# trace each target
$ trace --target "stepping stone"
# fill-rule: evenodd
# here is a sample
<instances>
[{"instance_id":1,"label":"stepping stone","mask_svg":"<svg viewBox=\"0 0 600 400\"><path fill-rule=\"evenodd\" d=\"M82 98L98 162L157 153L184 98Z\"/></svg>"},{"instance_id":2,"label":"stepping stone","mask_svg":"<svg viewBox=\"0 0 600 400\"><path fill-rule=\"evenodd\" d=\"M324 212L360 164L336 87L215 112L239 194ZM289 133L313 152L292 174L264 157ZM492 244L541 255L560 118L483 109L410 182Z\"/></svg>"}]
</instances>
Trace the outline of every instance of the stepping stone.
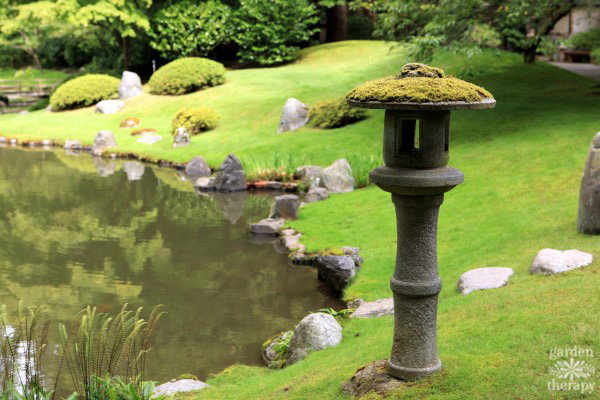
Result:
<instances>
[{"instance_id":1,"label":"stepping stone","mask_svg":"<svg viewBox=\"0 0 600 400\"><path fill-rule=\"evenodd\" d=\"M387 299L382 299L371 302L362 302L355 312L351 314L351 318L371 318L385 316L394 314L394 307L393 298L385 298Z\"/></svg>"},{"instance_id":2,"label":"stepping stone","mask_svg":"<svg viewBox=\"0 0 600 400\"><path fill-rule=\"evenodd\" d=\"M282 218L278 219L264 219L254 224L250 224L249 229L251 234L261 235L265 235L276 236L283 226L285 222L285 219Z\"/></svg>"},{"instance_id":3,"label":"stepping stone","mask_svg":"<svg viewBox=\"0 0 600 400\"><path fill-rule=\"evenodd\" d=\"M468 271L462 274L457 284L458 289L461 294L466 295L474 291L479 290L495 289L506 285L510 277L514 274L514 270L511 268L495 267L487 267L485 268L479 268Z\"/></svg>"},{"instance_id":4,"label":"stepping stone","mask_svg":"<svg viewBox=\"0 0 600 400\"><path fill-rule=\"evenodd\" d=\"M163 137L159 135L145 134L144 133L137 141L138 143L142 143L151 145L163 139Z\"/></svg>"},{"instance_id":5,"label":"stepping stone","mask_svg":"<svg viewBox=\"0 0 600 400\"><path fill-rule=\"evenodd\" d=\"M203 389L209 387L209 385L201 381L192 379L183 379L179 380L174 380L160 385L155 388L152 394L152 398L160 396L171 396L178 393L191 391L195 391Z\"/></svg>"},{"instance_id":6,"label":"stepping stone","mask_svg":"<svg viewBox=\"0 0 600 400\"><path fill-rule=\"evenodd\" d=\"M536 256L531 266L530 273L533 274L541 274L550 275L562 273L589 265L593 262L593 255L577 250L569 250L563 251L546 248L541 250Z\"/></svg>"}]
</instances>

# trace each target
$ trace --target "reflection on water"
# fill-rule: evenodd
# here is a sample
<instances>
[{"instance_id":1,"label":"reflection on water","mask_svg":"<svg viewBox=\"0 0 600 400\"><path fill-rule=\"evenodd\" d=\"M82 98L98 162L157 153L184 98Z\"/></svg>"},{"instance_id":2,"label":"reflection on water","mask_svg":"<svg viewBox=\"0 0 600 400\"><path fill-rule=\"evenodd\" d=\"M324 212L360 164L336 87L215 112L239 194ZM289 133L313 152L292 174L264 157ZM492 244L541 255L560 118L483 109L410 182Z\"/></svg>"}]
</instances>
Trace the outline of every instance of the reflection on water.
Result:
<instances>
[{"instance_id":1,"label":"reflection on water","mask_svg":"<svg viewBox=\"0 0 600 400\"><path fill-rule=\"evenodd\" d=\"M122 303L145 307L149 311L155 304L164 304L167 313L156 334L148 371L148 378L163 381L188 372L203 378L234 363L259 363L261 343L268 337L293 325L310 311L339 304L319 291L315 270L288 265L286 255L277 252L272 243L251 240L246 233L247 223L266 216L272 198L243 193L200 195L175 170L152 168L138 163L94 158L84 155L68 155L62 151L30 151L0 148L0 301L15 309L20 298L28 305L46 304L50 307L51 315L61 321L71 320L86 304L96 305L100 312L118 312ZM56 335L48 353L56 353ZM56 356L50 362L49 372L53 372Z\"/></svg>"}]
</instances>

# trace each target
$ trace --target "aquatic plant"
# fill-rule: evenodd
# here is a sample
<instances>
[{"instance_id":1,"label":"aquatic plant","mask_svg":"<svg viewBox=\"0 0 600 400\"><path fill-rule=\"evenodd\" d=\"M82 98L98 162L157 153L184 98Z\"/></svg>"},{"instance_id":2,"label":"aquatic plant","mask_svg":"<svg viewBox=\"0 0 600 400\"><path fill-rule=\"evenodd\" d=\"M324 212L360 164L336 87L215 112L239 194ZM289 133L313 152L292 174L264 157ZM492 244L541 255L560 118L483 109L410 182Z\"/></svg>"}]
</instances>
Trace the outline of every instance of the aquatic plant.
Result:
<instances>
[{"instance_id":1,"label":"aquatic plant","mask_svg":"<svg viewBox=\"0 0 600 400\"><path fill-rule=\"evenodd\" d=\"M359 188L368 186L369 182L369 172L375 168L383 164L383 161L380 155L376 156L372 154L364 154L361 153L357 154L350 154L345 157L352 168L353 176L355 182L355 186Z\"/></svg>"},{"instance_id":2,"label":"aquatic plant","mask_svg":"<svg viewBox=\"0 0 600 400\"><path fill-rule=\"evenodd\" d=\"M135 312L129 310L126 303L116 316L96 312L96 308L88 307L82 311L74 321L68 331L64 324L59 324L62 354L58 375L65 364L70 374L76 391L84 400L93 400L99 398L94 395L106 385L106 380L121 375L125 376L125 382L135 389L139 396L147 389L147 384L144 380L147 354L150 348L150 340L155 330L156 324L163 314L160 306L155 307L147 320L141 318L142 308L138 308Z\"/></svg>"}]
</instances>

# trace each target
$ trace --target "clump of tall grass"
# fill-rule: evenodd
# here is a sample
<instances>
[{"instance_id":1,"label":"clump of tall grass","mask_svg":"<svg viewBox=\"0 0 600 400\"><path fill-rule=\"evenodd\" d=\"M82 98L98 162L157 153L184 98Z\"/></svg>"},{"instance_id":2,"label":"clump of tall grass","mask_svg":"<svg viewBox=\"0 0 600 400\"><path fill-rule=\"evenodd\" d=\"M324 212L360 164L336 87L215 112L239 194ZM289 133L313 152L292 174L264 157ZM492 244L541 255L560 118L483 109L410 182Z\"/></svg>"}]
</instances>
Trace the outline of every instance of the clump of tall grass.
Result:
<instances>
[{"instance_id":1,"label":"clump of tall grass","mask_svg":"<svg viewBox=\"0 0 600 400\"><path fill-rule=\"evenodd\" d=\"M366 154L350 154L346 156L346 158L350 165L352 169L356 187L359 188L368 186L369 182L369 178L368 175L370 171L379 166L383 164L381 156L370 155Z\"/></svg>"},{"instance_id":2,"label":"clump of tall grass","mask_svg":"<svg viewBox=\"0 0 600 400\"><path fill-rule=\"evenodd\" d=\"M62 354L58 373L66 365L72 379L76 391L83 400L95 400L103 397L114 377L124 376L126 380L119 382L129 390L133 390L142 399L150 398L141 396L148 391L148 383L144 381L147 355L150 349L150 341L158 321L163 314L160 310L160 306L154 308L147 320L141 318L142 308L138 308L135 312L128 309L125 303L120 313L115 316L107 314L97 313L96 308L87 307L73 322L69 330L63 324L59 325Z\"/></svg>"},{"instance_id":3,"label":"clump of tall grass","mask_svg":"<svg viewBox=\"0 0 600 400\"><path fill-rule=\"evenodd\" d=\"M251 181L259 181L263 180L278 181L289 181L293 180L294 173L297 167L307 164L308 159L305 155L288 153L284 154L276 153L261 157L252 157L244 158L242 161L246 178Z\"/></svg>"},{"instance_id":4,"label":"clump of tall grass","mask_svg":"<svg viewBox=\"0 0 600 400\"><path fill-rule=\"evenodd\" d=\"M50 323L46 306L26 307L20 301L16 316L10 317L5 305L0 306L0 399L5 400L29 399L34 400L50 399L51 394L45 391L42 370L42 360L47 347L47 341Z\"/></svg>"}]
</instances>

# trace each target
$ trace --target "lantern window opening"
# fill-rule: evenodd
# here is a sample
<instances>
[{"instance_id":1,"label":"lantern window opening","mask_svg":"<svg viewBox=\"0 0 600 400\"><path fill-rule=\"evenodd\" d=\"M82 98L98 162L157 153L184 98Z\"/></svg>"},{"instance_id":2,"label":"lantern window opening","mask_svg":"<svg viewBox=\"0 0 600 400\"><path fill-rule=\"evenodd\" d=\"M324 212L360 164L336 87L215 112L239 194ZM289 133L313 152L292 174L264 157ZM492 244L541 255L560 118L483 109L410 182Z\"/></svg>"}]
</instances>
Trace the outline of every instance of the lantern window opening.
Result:
<instances>
[{"instance_id":1,"label":"lantern window opening","mask_svg":"<svg viewBox=\"0 0 600 400\"><path fill-rule=\"evenodd\" d=\"M420 146L420 138L419 133L420 129L421 121L420 119L411 118L409 119L402 119L401 121L400 142L397 148L400 154L414 153L419 152Z\"/></svg>"}]
</instances>

